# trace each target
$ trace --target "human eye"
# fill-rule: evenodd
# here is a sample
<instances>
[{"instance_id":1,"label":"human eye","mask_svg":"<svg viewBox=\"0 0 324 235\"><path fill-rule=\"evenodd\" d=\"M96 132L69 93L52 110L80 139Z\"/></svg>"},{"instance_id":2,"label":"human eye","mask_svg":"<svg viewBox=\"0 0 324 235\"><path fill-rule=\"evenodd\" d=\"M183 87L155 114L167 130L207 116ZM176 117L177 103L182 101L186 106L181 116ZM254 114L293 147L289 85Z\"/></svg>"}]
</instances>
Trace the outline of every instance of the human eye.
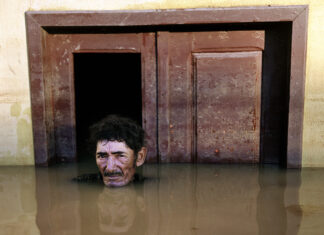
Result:
<instances>
[{"instance_id":1,"label":"human eye","mask_svg":"<svg viewBox=\"0 0 324 235\"><path fill-rule=\"evenodd\" d=\"M107 155L104 153L97 153L97 158L102 159L106 157Z\"/></svg>"}]
</instances>

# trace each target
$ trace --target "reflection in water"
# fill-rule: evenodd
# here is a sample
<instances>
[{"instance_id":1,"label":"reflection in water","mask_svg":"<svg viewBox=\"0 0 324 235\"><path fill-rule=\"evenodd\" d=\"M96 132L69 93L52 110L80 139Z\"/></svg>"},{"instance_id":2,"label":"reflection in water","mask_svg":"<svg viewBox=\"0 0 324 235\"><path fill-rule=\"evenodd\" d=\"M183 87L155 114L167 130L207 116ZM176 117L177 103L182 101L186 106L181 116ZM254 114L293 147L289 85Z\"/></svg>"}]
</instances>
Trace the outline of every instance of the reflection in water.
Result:
<instances>
[{"instance_id":1,"label":"reflection in water","mask_svg":"<svg viewBox=\"0 0 324 235\"><path fill-rule=\"evenodd\" d=\"M235 166L231 171L231 168L226 166L221 166L216 168L210 165L198 170L197 179L197 195L200 195L197 199L199 204L198 211L198 218L201 222L197 226L200 230L204 229L205 234L230 234L256 234L257 226L255 222L256 210L256 197L259 190L257 183L258 170L257 166ZM204 182L207 181L206 185L199 182ZM209 230L209 226L212 228Z\"/></svg>"},{"instance_id":2,"label":"reflection in water","mask_svg":"<svg viewBox=\"0 0 324 235\"><path fill-rule=\"evenodd\" d=\"M158 165L144 165L143 174L146 178L145 182L131 184L121 188L107 188L100 182L77 183L70 179L82 173L96 172L95 168L89 170L87 164L71 165L49 168L37 168L35 177L35 168L1 168L0 175L0 198L1 202L0 227L0 234L141 234L169 234L279 234L311 234L312 228L308 224L317 224L317 231L322 231L324 226L316 222L319 215L323 218L324 192L319 185L320 180L316 181L316 188L312 187L311 179L324 178L323 170L307 172L305 180L302 185L317 198L317 203L311 205L299 204L300 195L304 196L304 202L307 202L307 193L301 191L301 171L279 169L275 167L259 167L255 165L200 165L180 164Z\"/></svg>"},{"instance_id":3,"label":"reflection in water","mask_svg":"<svg viewBox=\"0 0 324 235\"><path fill-rule=\"evenodd\" d=\"M36 168L36 187L37 209L37 215L36 222L42 234L50 235L57 234L80 234L80 194L77 186L71 182L71 176L77 174L76 168L71 165L71 166L45 168Z\"/></svg>"},{"instance_id":4,"label":"reflection in water","mask_svg":"<svg viewBox=\"0 0 324 235\"><path fill-rule=\"evenodd\" d=\"M298 233L299 228L302 216L302 213L298 213L298 217L288 212L291 205L301 212L300 206L298 204L298 195L300 184L300 174L290 174L294 172L275 168L268 167L266 168L260 168L259 173L259 181L260 189L257 201L257 220L259 227L259 234L262 235L284 235L286 234L293 235ZM290 199L286 201L285 199Z\"/></svg>"},{"instance_id":5,"label":"reflection in water","mask_svg":"<svg viewBox=\"0 0 324 235\"><path fill-rule=\"evenodd\" d=\"M143 195L138 195L133 186L132 186L118 190L113 190L106 188L100 193L97 204L98 214L98 219L99 227L102 232L111 233L117 233L119 234L124 233L133 234L136 232L141 234L145 234L144 228L146 228L145 221L145 206L144 202ZM137 228L141 229L143 231L138 231Z\"/></svg>"},{"instance_id":6,"label":"reflection in water","mask_svg":"<svg viewBox=\"0 0 324 235\"><path fill-rule=\"evenodd\" d=\"M35 192L35 169L32 167L0 167L0 234L18 234L35 235L40 233L38 228L35 223L37 206L36 207Z\"/></svg>"},{"instance_id":7,"label":"reflection in water","mask_svg":"<svg viewBox=\"0 0 324 235\"><path fill-rule=\"evenodd\" d=\"M80 209L81 221L81 234L146 234L146 230L147 226L146 221L145 205L143 195L143 185L138 185L132 184L126 187L120 188L107 188L100 184L90 186L81 184L79 188L81 199Z\"/></svg>"}]
</instances>

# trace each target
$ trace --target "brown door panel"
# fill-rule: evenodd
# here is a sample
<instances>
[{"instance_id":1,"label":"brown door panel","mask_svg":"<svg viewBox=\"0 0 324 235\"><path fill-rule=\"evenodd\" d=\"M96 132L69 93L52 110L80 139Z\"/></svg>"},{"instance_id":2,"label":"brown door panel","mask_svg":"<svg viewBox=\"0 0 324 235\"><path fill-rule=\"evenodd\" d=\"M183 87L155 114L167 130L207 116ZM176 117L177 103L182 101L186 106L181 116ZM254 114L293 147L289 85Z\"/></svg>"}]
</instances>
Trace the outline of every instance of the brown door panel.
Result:
<instances>
[{"instance_id":1,"label":"brown door panel","mask_svg":"<svg viewBox=\"0 0 324 235\"><path fill-rule=\"evenodd\" d=\"M220 32L184 32L180 33L158 32L158 113L159 127L158 125L159 153L161 162L259 162L260 87L261 73L261 51L264 47L264 31L232 31ZM225 126L214 133L210 131L216 128L220 119ZM214 94L221 89L228 90L228 93ZM216 105L216 99L222 99L224 103ZM215 138L220 138L223 142L217 142ZM230 125L231 121L235 121L236 125ZM220 135L224 130L227 134ZM209 88L215 85L215 90ZM243 127L238 124L247 125ZM199 117L200 112L203 116Z\"/></svg>"},{"instance_id":2,"label":"brown door panel","mask_svg":"<svg viewBox=\"0 0 324 235\"><path fill-rule=\"evenodd\" d=\"M197 162L241 162L254 163L259 161L260 113L261 67L262 55L261 51L250 51L248 52L200 53L194 54L194 61L195 79L194 81L196 98L196 142L195 142Z\"/></svg>"}]
</instances>

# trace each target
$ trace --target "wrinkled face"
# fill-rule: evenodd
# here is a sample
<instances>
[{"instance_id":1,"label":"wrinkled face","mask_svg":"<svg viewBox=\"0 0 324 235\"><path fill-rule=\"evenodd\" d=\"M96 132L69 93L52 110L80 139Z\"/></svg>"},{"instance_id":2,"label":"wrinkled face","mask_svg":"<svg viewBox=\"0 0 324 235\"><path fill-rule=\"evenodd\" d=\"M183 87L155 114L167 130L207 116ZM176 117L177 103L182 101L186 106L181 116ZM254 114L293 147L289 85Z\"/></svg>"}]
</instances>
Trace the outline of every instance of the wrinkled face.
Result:
<instances>
[{"instance_id":1,"label":"wrinkled face","mask_svg":"<svg viewBox=\"0 0 324 235\"><path fill-rule=\"evenodd\" d=\"M97 143L96 156L96 162L100 172L103 178L103 181L106 186L114 187L123 186L127 184L132 181L135 173L135 166L139 166L136 161L136 158L133 150L128 147L124 142L112 141L108 141L104 140Z\"/></svg>"}]
</instances>

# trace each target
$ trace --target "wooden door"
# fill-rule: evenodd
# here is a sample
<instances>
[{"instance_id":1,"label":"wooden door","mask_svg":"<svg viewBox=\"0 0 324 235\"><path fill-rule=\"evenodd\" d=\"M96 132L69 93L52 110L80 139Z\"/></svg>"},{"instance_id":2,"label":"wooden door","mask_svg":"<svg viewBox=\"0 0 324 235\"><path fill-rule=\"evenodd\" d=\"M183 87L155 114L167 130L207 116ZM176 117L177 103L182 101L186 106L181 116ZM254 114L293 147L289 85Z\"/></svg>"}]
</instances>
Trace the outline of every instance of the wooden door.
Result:
<instances>
[{"instance_id":1,"label":"wooden door","mask_svg":"<svg viewBox=\"0 0 324 235\"><path fill-rule=\"evenodd\" d=\"M149 162L156 162L156 94L156 76L155 33L126 33L124 34L49 34L44 35L43 54L44 65L48 65L44 68L46 98L45 105L47 128L46 130L48 138L47 142L49 146L49 157L48 161L76 161L76 156L75 110L74 98L73 53L141 53L142 95L142 125L146 132L146 140L149 150L147 158ZM93 82L89 77L89 83ZM124 68L127 69L127 63ZM105 108L109 109L109 105Z\"/></svg>"},{"instance_id":2,"label":"wooden door","mask_svg":"<svg viewBox=\"0 0 324 235\"><path fill-rule=\"evenodd\" d=\"M158 39L158 131L160 162L238 162L253 163L259 161L260 131L260 100L262 52L264 48L264 31L236 31L222 32L158 32Z\"/></svg>"}]
</instances>

